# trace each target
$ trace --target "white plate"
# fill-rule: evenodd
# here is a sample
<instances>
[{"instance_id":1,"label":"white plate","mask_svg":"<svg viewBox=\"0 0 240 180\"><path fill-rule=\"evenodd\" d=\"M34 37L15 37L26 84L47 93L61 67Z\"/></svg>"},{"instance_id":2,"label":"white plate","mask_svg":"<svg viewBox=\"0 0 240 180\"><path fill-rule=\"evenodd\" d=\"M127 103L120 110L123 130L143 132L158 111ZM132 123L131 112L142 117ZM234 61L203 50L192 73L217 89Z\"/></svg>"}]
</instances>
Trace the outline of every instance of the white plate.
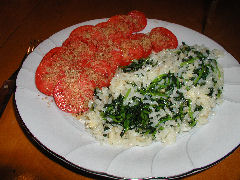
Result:
<instances>
[{"instance_id":1,"label":"white plate","mask_svg":"<svg viewBox=\"0 0 240 180\"><path fill-rule=\"evenodd\" d=\"M184 176L201 171L217 163L239 146L240 140L240 123L239 119L240 115L240 67L237 61L217 43L205 36L197 32L179 25L174 24L158 20L148 19L148 24L143 32L148 32L153 28L159 26L165 27L171 30L177 37L180 43L183 41L190 45L199 44L203 44L211 49L219 49L224 51L225 56L219 60L220 64L224 67L225 76L224 97L224 103L216 108L216 115L211 118L208 124L200 128L180 136L174 145L164 146L160 143L155 143L146 147L118 148L99 144L89 133L85 131L83 124L76 120L70 115L59 110L56 106L51 97L47 97L39 92L36 88L34 81L34 77L35 71L43 56L53 47L60 46L74 28L81 25L90 24L94 25L107 19L98 19L78 24L63 30L53 35L48 39L41 43L28 57L24 63L17 79L17 89L15 95L17 110L21 118L20 123L23 128L33 142L38 144L38 147L53 159L66 167L78 172L85 172L97 175L115 178L123 177L130 178L170 177L175 178Z\"/></svg>"}]
</instances>

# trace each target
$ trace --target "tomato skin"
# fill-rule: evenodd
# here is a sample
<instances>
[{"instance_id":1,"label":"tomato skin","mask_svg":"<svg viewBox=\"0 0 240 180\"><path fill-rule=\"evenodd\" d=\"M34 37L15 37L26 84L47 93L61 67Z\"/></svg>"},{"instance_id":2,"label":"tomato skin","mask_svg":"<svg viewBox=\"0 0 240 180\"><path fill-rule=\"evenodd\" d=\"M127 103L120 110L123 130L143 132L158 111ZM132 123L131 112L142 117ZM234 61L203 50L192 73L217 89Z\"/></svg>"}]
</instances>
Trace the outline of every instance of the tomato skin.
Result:
<instances>
[{"instance_id":1,"label":"tomato skin","mask_svg":"<svg viewBox=\"0 0 240 180\"><path fill-rule=\"evenodd\" d=\"M137 33L133 34L131 37L130 35L130 39L134 40L139 41L139 43L142 47L143 51L142 52L142 57L140 58L146 58L150 55L152 50L152 46L151 41L149 36L143 33Z\"/></svg>"},{"instance_id":2,"label":"tomato skin","mask_svg":"<svg viewBox=\"0 0 240 180\"><path fill-rule=\"evenodd\" d=\"M88 73L89 80L93 82L94 85L95 83L95 87L102 88L102 87L106 87L110 85L110 82L115 73L115 71L111 66L108 61L102 60L97 60L99 61L94 61L90 62L88 66L92 71L91 73Z\"/></svg>"},{"instance_id":3,"label":"tomato skin","mask_svg":"<svg viewBox=\"0 0 240 180\"><path fill-rule=\"evenodd\" d=\"M53 91L58 80L60 80L63 76L64 78L64 72L60 73L58 74L60 75L54 75L56 80L57 81L54 81L51 79L46 78L47 75L48 77L48 74L49 74L50 77L51 75L52 74L47 73L44 73L40 72L45 70L39 70L42 68L39 68L36 73L35 77L35 81L36 87L37 87L39 91L48 96L52 96L53 95Z\"/></svg>"},{"instance_id":4,"label":"tomato skin","mask_svg":"<svg viewBox=\"0 0 240 180\"><path fill-rule=\"evenodd\" d=\"M150 37L153 49L155 52L159 52L163 50L164 49L173 49L177 48L178 44L178 41L175 35L169 30L163 27L157 27L152 29L149 35Z\"/></svg>"},{"instance_id":5,"label":"tomato skin","mask_svg":"<svg viewBox=\"0 0 240 180\"><path fill-rule=\"evenodd\" d=\"M95 26L96 30L96 32L94 36L95 39L99 42L101 42L107 39L114 39L119 37L115 37L117 33L116 29L111 28L107 22L102 22L100 23L99 23Z\"/></svg>"},{"instance_id":6,"label":"tomato skin","mask_svg":"<svg viewBox=\"0 0 240 180\"><path fill-rule=\"evenodd\" d=\"M96 25L96 31L99 32L95 34L95 39L96 39L101 42L107 40L114 40L122 38L127 37L132 33L129 28L127 24L125 23L121 23L121 24L116 22L108 21L106 22L102 22Z\"/></svg>"},{"instance_id":7,"label":"tomato skin","mask_svg":"<svg viewBox=\"0 0 240 180\"><path fill-rule=\"evenodd\" d=\"M88 102L93 98L94 90L93 84L85 77L80 75L79 74L77 78L71 77L68 76L59 81L54 90L53 96L56 104L61 110L70 113L80 113L84 112L88 110Z\"/></svg>"},{"instance_id":8,"label":"tomato skin","mask_svg":"<svg viewBox=\"0 0 240 180\"><path fill-rule=\"evenodd\" d=\"M100 73L102 75L107 77L108 76L112 73L111 68L111 67L107 61L101 60L103 61L97 60L99 61L93 61L89 63L89 68L91 68L95 71L93 72Z\"/></svg>"},{"instance_id":9,"label":"tomato skin","mask_svg":"<svg viewBox=\"0 0 240 180\"><path fill-rule=\"evenodd\" d=\"M147 23L147 19L144 13L136 10L134 10L128 13L129 19L128 18L129 23L131 23L133 33L134 32L138 32L142 30L146 27Z\"/></svg>"},{"instance_id":10,"label":"tomato skin","mask_svg":"<svg viewBox=\"0 0 240 180\"><path fill-rule=\"evenodd\" d=\"M90 41L86 42L82 41L83 40L79 37L71 37L67 39L66 39L62 46L68 59L76 59L89 58L93 58L95 53L97 49L95 45Z\"/></svg>"},{"instance_id":11,"label":"tomato skin","mask_svg":"<svg viewBox=\"0 0 240 180\"><path fill-rule=\"evenodd\" d=\"M107 21L115 30L116 28L119 35L119 32L121 36L118 38L127 38L133 33L133 29L131 25L128 20L130 18L126 15L115 15L117 16L113 16Z\"/></svg>"},{"instance_id":12,"label":"tomato skin","mask_svg":"<svg viewBox=\"0 0 240 180\"><path fill-rule=\"evenodd\" d=\"M97 48L97 50L95 54L95 60L98 61L104 61L108 62L109 65L113 71L114 73L116 69L117 69L121 62L123 57L123 54L119 47L118 43L112 40L104 40L106 41L99 42Z\"/></svg>"},{"instance_id":13,"label":"tomato skin","mask_svg":"<svg viewBox=\"0 0 240 180\"><path fill-rule=\"evenodd\" d=\"M51 96L53 95L53 90L59 79L62 79L60 78L64 77L64 73L63 69L59 68L54 68L54 72L53 70L51 71L55 65L55 63L59 61L60 55L61 51L62 53L62 48L60 47L56 47L51 50L44 56L37 69L35 75L35 83L38 90L46 95Z\"/></svg>"},{"instance_id":14,"label":"tomato skin","mask_svg":"<svg viewBox=\"0 0 240 180\"><path fill-rule=\"evenodd\" d=\"M133 62L132 61L136 59L140 59L143 55L143 48L138 40L133 39L129 38L125 38L127 39L119 39L118 41L119 47L121 50L123 54L123 57L121 63L120 61L120 66L126 66Z\"/></svg>"},{"instance_id":15,"label":"tomato skin","mask_svg":"<svg viewBox=\"0 0 240 180\"><path fill-rule=\"evenodd\" d=\"M73 38L77 37L81 39L82 41L86 42L92 39L92 37L94 33L94 26L92 25L83 25L85 26L81 26L75 29L70 33L69 38Z\"/></svg>"},{"instance_id":16,"label":"tomato skin","mask_svg":"<svg viewBox=\"0 0 240 180\"><path fill-rule=\"evenodd\" d=\"M132 34L134 32L138 32L142 30L146 27L147 23L147 19L144 13L143 13L139 11L135 10L130 12L126 15L116 15L111 17L108 21L109 22L110 22L122 25L123 26L128 26L128 35ZM127 37L129 36L125 36L125 38Z\"/></svg>"},{"instance_id":17,"label":"tomato skin","mask_svg":"<svg viewBox=\"0 0 240 180\"><path fill-rule=\"evenodd\" d=\"M99 72L95 72L94 69L88 68L90 69L88 69L82 73L84 74L82 75L87 75L88 79L88 81L92 83L94 87L94 88L98 88L107 87L110 85L110 82L113 76L107 76L107 74L103 74ZM90 75L89 73L90 71Z\"/></svg>"}]
</instances>

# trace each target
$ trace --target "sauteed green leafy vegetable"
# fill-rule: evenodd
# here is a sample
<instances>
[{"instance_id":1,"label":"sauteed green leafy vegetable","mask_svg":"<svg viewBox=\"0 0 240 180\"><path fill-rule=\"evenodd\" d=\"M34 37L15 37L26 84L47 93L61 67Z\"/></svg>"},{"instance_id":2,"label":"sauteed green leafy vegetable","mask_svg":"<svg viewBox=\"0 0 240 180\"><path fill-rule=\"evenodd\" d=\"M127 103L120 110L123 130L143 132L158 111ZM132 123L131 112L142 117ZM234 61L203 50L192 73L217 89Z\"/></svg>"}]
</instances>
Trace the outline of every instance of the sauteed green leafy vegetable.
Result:
<instances>
[{"instance_id":1,"label":"sauteed green leafy vegetable","mask_svg":"<svg viewBox=\"0 0 240 180\"><path fill-rule=\"evenodd\" d=\"M101 115L104 120L104 128L105 132L103 136L107 136L107 131L112 126L121 126L122 128L121 137L129 130L134 130L139 133L152 135L153 140L155 137L156 133L162 131L166 122L170 120L176 122L180 127L180 123L184 121L186 123L191 127L197 126L198 118L198 114L205 108L200 104L196 104L192 105L192 100L184 94L192 89L192 88L204 86L211 80L213 85L212 87L208 88L208 93L204 95L217 99L221 97L222 91L222 86L219 87L218 83L218 79L221 78L222 74L219 68L217 61L210 56L210 51L207 49L203 51L200 51L192 46L189 46L184 43L178 50L173 53L180 56L184 56L185 57L179 60L178 71L165 73L158 75L147 87L141 86L137 87L137 89L129 88L126 94L121 94L110 103L104 105L104 109L101 111ZM128 73L135 72L147 66L154 67L158 65L151 57L135 61L130 65L122 68L123 73ZM132 90L141 95L141 97L135 96L128 97ZM152 113L155 113L157 118L157 122L153 120ZM162 111L168 112L163 115L158 112ZM185 75L191 71L192 76L187 76ZM129 82L134 87L137 85L133 82Z\"/></svg>"}]
</instances>

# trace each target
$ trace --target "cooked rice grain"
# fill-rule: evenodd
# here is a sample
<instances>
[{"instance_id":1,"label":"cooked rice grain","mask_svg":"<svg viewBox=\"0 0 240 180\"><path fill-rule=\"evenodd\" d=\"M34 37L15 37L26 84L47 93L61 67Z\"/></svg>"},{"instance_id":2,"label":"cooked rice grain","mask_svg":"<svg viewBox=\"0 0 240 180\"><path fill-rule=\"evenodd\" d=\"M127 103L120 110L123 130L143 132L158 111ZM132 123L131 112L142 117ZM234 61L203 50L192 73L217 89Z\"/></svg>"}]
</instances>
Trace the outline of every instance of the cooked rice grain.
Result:
<instances>
[{"instance_id":1,"label":"cooked rice grain","mask_svg":"<svg viewBox=\"0 0 240 180\"><path fill-rule=\"evenodd\" d=\"M123 73L123 69L119 68L116 74L112 79L110 87L105 87L98 91L93 101L89 103L90 110L82 115L80 119L85 121L86 127L97 140L101 142L113 145L130 146L145 146L157 141L168 144L174 143L178 134L189 131L194 127L208 123L208 117L212 114L214 106L221 102L221 94L223 87L223 71L219 64L216 63L216 59L223 53L215 49L211 51L203 46L188 46L184 44L178 48L173 50L165 50L158 53L152 53L149 58L153 63L145 65L140 69L136 71ZM140 98L145 104L149 104L151 113L147 114L152 127L158 126L161 127L154 135L130 127L126 132L122 133L124 129L121 123L108 123L114 121L109 117L103 117L102 115L106 110L106 104L110 104L121 95L124 96L129 93L125 99L123 105L133 107L136 105L134 98ZM158 105L157 101L150 99L153 97L139 93L139 88L147 88L153 80L163 74L169 73L174 74L182 84L181 88L176 87L172 90L168 99L174 106L156 109L154 105ZM179 93L183 93L184 99L188 100L188 106L186 105L182 108L183 101L179 101L175 100ZM159 124L159 119L167 116L172 118ZM183 119L178 117L174 119L181 109ZM201 54L207 57L204 62L200 60ZM191 57L197 58L191 63ZM209 63L203 68L202 63ZM160 92L165 93L166 89L162 89ZM194 118L196 124L192 123ZM161 98L156 95L156 99Z\"/></svg>"}]
</instances>

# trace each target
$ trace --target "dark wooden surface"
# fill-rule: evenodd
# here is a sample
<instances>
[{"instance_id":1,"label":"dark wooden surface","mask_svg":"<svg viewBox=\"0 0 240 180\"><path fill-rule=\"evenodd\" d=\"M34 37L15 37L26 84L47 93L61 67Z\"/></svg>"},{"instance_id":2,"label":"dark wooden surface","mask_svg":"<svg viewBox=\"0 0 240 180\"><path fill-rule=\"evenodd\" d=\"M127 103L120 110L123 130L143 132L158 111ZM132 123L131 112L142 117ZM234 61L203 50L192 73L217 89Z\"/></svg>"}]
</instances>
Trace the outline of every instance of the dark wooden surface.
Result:
<instances>
[{"instance_id":1,"label":"dark wooden surface","mask_svg":"<svg viewBox=\"0 0 240 180\"><path fill-rule=\"evenodd\" d=\"M40 1L34 0L0 0L0 85L13 73L20 63L31 40L38 39L46 39L53 34L69 26L88 20L109 17L118 14L125 14L132 10L136 9L144 12L148 18L153 18L179 24L203 33L217 42L221 45L239 61L240 57L239 43L240 37L240 25L239 21L240 15L240 4L238 1L210 0L197 0L193 1L189 0L120 0L73 0L69 1L59 0ZM7 106L5 111L0 120L0 179L89 179L86 176L77 174L63 167L57 163L51 160L39 151L26 137L17 122L13 105L12 98ZM240 180L240 149L238 148L235 152L218 164L198 174L187 177L186 179L223 179Z\"/></svg>"}]
</instances>

